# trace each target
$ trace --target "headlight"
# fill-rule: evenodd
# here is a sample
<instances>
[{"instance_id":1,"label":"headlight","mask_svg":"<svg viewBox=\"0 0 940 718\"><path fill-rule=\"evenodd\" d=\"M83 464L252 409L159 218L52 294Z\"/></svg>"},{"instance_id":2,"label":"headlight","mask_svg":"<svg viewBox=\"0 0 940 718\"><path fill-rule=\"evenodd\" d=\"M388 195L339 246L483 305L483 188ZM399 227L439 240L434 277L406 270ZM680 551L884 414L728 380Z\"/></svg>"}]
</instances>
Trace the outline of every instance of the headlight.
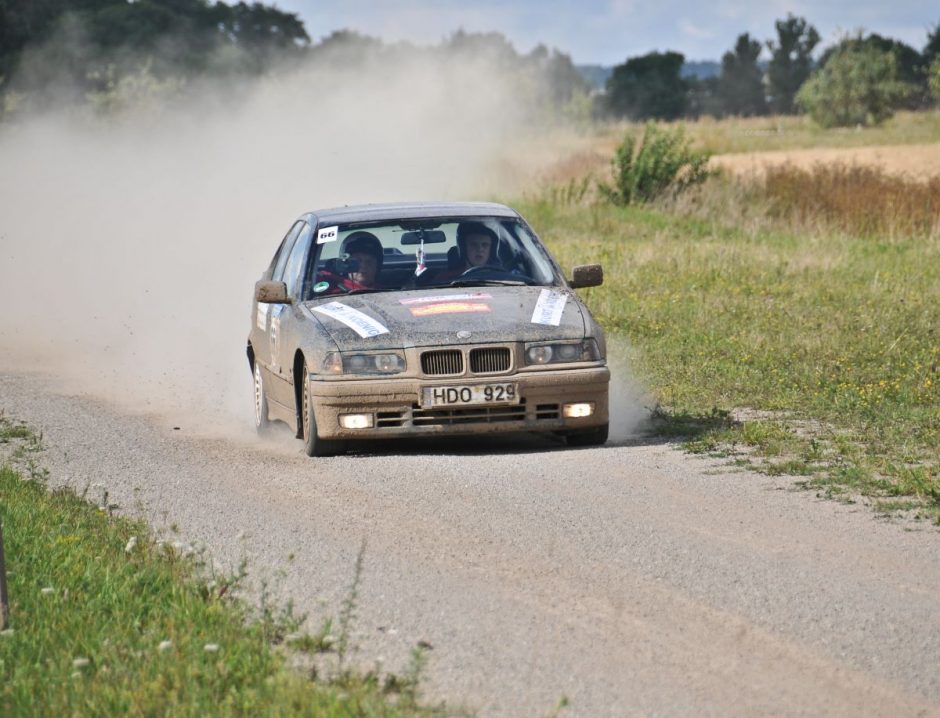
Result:
<instances>
[{"instance_id":1,"label":"headlight","mask_svg":"<svg viewBox=\"0 0 940 718\"><path fill-rule=\"evenodd\" d=\"M405 370L406 362L401 354L395 353L370 354L330 352L325 356L322 366L323 372L329 374L388 374L399 373Z\"/></svg>"},{"instance_id":2,"label":"headlight","mask_svg":"<svg viewBox=\"0 0 940 718\"><path fill-rule=\"evenodd\" d=\"M527 365L540 365L552 363L562 363L592 361L599 361L601 357L596 340L591 337L580 342L567 342L531 344L526 344L525 351L525 360Z\"/></svg>"}]
</instances>

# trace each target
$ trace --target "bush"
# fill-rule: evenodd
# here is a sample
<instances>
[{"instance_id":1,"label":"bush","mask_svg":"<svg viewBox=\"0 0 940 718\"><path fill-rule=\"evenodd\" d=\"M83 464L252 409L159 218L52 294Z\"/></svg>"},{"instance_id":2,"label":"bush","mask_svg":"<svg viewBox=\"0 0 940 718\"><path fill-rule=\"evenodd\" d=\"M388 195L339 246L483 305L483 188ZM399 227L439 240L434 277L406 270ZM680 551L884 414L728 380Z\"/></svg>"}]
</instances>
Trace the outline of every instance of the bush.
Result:
<instances>
[{"instance_id":1,"label":"bush","mask_svg":"<svg viewBox=\"0 0 940 718\"><path fill-rule=\"evenodd\" d=\"M820 70L803 85L797 95L797 103L806 110L817 123L826 128L841 126L876 125L889 118L909 100L914 88L899 79L897 61L893 53L847 39L833 53Z\"/></svg>"},{"instance_id":2,"label":"bush","mask_svg":"<svg viewBox=\"0 0 940 718\"><path fill-rule=\"evenodd\" d=\"M677 194L687 187L702 182L709 174L707 166L711 153L692 149L681 128L667 129L648 123L639 142L634 134L628 133L618 149L612 162L613 172L613 184L599 183L598 187L602 195L611 202L618 205L648 202L668 194Z\"/></svg>"}]
</instances>

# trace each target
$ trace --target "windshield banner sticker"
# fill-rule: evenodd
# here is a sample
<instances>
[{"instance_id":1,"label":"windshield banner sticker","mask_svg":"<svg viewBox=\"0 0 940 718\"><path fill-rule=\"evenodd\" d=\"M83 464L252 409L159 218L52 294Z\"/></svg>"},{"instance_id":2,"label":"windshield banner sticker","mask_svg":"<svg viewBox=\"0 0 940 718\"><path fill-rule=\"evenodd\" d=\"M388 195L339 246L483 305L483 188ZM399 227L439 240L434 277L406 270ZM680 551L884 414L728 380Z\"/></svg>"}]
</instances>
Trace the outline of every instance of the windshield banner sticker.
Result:
<instances>
[{"instance_id":1,"label":"windshield banner sticker","mask_svg":"<svg viewBox=\"0 0 940 718\"><path fill-rule=\"evenodd\" d=\"M400 304L408 306L409 305L459 301L491 299L491 295L487 293L478 293L461 293L457 294L414 297L399 300Z\"/></svg>"},{"instance_id":2,"label":"windshield banner sticker","mask_svg":"<svg viewBox=\"0 0 940 718\"><path fill-rule=\"evenodd\" d=\"M531 323L544 325L559 326L561 319L567 299L567 295L548 289L542 289L531 318Z\"/></svg>"},{"instance_id":3,"label":"windshield banner sticker","mask_svg":"<svg viewBox=\"0 0 940 718\"><path fill-rule=\"evenodd\" d=\"M322 244L335 241L338 237L338 226L332 226L330 227L326 227L319 230L317 236L317 244Z\"/></svg>"},{"instance_id":4,"label":"windshield banner sticker","mask_svg":"<svg viewBox=\"0 0 940 718\"><path fill-rule=\"evenodd\" d=\"M443 314L491 312L489 304L475 302L439 302L408 308L413 317L433 316Z\"/></svg>"},{"instance_id":5,"label":"windshield banner sticker","mask_svg":"<svg viewBox=\"0 0 940 718\"><path fill-rule=\"evenodd\" d=\"M358 333L360 337L366 338L388 333L388 329L375 319L355 309L334 301L314 308L311 310L330 317L344 324Z\"/></svg>"}]
</instances>

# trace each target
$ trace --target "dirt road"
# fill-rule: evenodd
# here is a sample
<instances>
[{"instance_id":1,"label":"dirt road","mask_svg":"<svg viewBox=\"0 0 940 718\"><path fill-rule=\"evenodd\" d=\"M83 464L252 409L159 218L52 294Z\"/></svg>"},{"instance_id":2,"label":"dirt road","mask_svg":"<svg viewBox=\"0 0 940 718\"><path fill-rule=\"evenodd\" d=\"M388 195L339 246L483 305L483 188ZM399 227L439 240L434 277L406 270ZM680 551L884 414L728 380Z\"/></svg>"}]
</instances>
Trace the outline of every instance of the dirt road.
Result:
<instances>
[{"instance_id":1,"label":"dirt road","mask_svg":"<svg viewBox=\"0 0 940 718\"><path fill-rule=\"evenodd\" d=\"M866 508L819 500L811 494L786 490L787 482L727 471L665 445L630 443L573 451L550 441L500 439L491 444L399 445L392 451L331 459L308 460L287 436L271 441L206 438L184 423L175 431L173 418L132 416L86 397L59 395L40 378L0 373L0 409L43 430L52 482L83 488L100 482L125 512L143 512L159 530L204 545L213 558L231 564L245 556L252 576L266 576L316 622L327 613L336 614L352 580L359 545L366 543L355 629L356 662L400 670L418 640L431 644L424 695L498 716L545 716L566 695L572 716L671 715L940 715L940 531L935 526L887 524Z\"/></svg>"}]
</instances>

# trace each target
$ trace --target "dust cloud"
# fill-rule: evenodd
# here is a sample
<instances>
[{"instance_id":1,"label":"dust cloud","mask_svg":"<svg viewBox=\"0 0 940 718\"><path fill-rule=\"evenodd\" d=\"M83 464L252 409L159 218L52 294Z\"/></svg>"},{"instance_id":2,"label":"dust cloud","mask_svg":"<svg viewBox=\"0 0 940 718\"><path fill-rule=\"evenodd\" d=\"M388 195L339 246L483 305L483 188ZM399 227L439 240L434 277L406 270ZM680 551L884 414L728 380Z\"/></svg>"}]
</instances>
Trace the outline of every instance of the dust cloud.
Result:
<instances>
[{"instance_id":1,"label":"dust cloud","mask_svg":"<svg viewBox=\"0 0 940 718\"><path fill-rule=\"evenodd\" d=\"M100 118L64 111L20 119L0 129L0 279L7 302L0 316L0 367L40 371L72 391L86 392L134 411L159 414L171 424L226 435L248 431L250 424L250 378L244 350L249 327L251 290L290 224L302 211L345 204L422 199L484 199L495 191L506 148L525 132L528 117L511 84L500 83L498 69L465 62L439 65L414 62L350 71L305 66L224 93L209 85L184 105L137 108Z\"/></svg>"},{"instance_id":2,"label":"dust cloud","mask_svg":"<svg viewBox=\"0 0 940 718\"><path fill-rule=\"evenodd\" d=\"M623 443L637 440L641 437L650 417L650 408L655 402L649 392L638 379L630 363L630 358L633 353L625 338L617 336L608 336L607 348L608 362L611 373L609 396L610 430L609 438L612 443Z\"/></svg>"},{"instance_id":3,"label":"dust cloud","mask_svg":"<svg viewBox=\"0 0 940 718\"><path fill-rule=\"evenodd\" d=\"M61 112L19 121L0 133L0 279L8 302L0 318L0 357L4 364L53 372L77 387L147 411L165 411L217 421L248 417L248 376L244 347L249 325L250 291L290 224L303 211L340 204L432 198L474 197L487 190L487 178L502 146L520 127L510 89L492 80L499 75L472 66L435 68L413 64L368 73L298 69L285 78L261 80L235 97L212 94L208 87L195 104L150 112L132 111L105 120Z\"/></svg>"}]
</instances>

